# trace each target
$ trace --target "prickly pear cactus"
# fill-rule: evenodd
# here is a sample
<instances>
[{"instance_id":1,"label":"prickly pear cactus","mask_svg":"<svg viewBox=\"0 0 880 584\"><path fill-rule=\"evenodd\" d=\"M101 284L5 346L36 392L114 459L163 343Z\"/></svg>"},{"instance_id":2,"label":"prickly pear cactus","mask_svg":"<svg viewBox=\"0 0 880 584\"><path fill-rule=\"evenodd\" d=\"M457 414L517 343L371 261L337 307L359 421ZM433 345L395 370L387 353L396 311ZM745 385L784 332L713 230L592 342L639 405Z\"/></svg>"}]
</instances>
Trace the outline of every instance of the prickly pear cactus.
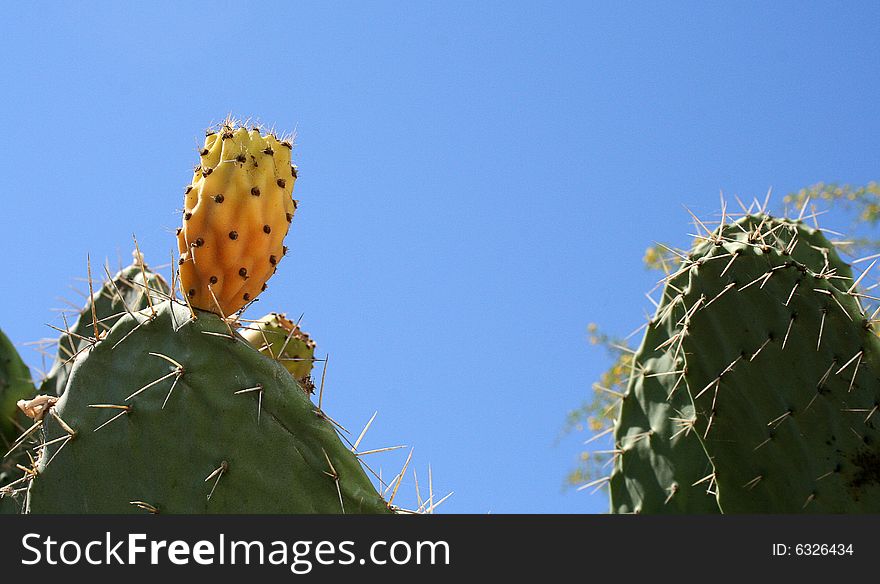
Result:
<instances>
[{"instance_id":1,"label":"prickly pear cactus","mask_svg":"<svg viewBox=\"0 0 880 584\"><path fill-rule=\"evenodd\" d=\"M30 420L24 416L17 406L19 400L28 399L34 396L35 390L28 367L23 362L8 337L0 329L0 446L5 454L22 430L30 425ZM22 473L15 466L28 460L20 455L0 460L0 486L10 483L13 478ZM13 496L14 488L6 491L0 491L0 514L18 512L22 504Z\"/></svg>"},{"instance_id":2,"label":"prickly pear cactus","mask_svg":"<svg viewBox=\"0 0 880 584\"><path fill-rule=\"evenodd\" d=\"M110 279L94 294L71 329L65 320L56 361L38 396L33 389L6 395L0 383L0 406L15 404L20 421L2 468L16 471L0 478L0 511L39 513L389 513L397 510L378 493L355 452L362 436L349 449L335 429L340 426L309 399L315 342L282 315L274 314L245 328L253 344L239 334L241 310L257 297L287 251L283 243L297 205L291 195L297 171L290 163L291 143L228 120L208 136L192 183L186 191L183 225L178 232L180 285L185 301L179 301L162 278L147 270L139 253L134 264ZM392 493L392 500L407 469L405 464ZM5 345L0 341L0 366Z\"/></svg>"},{"instance_id":3,"label":"prickly pear cactus","mask_svg":"<svg viewBox=\"0 0 880 584\"><path fill-rule=\"evenodd\" d=\"M273 134L262 135L258 128L249 130L228 119L217 131L208 133L192 182L185 190L183 225L177 234L180 257L180 279L182 292L194 307L229 316L248 304L261 293L287 251L283 243L297 206L291 194L298 173L291 163L291 142L278 140Z\"/></svg>"},{"instance_id":4,"label":"prickly pear cactus","mask_svg":"<svg viewBox=\"0 0 880 584\"><path fill-rule=\"evenodd\" d=\"M610 480L612 511L652 513L737 513L804 512L847 513L880 511L880 445L877 425L880 402L880 342L872 329L875 315L865 312L866 299L849 269L823 234L799 222L759 215L746 217L709 233L667 280L662 300L634 360L634 367L615 430L615 464Z\"/></svg>"},{"instance_id":5,"label":"prickly pear cactus","mask_svg":"<svg viewBox=\"0 0 880 584\"><path fill-rule=\"evenodd\" d=\"M287 370L274 360L263 355L238 335L231 336L228 324L214 314L197 311L195 320L186 305L167 301L136 314L122 316L105 338L76 358L66 391L43 421L45 442L28 493L28 511L34 513L128 513L135 512L186 513L383 513L390 512L352 452L342 444L330 420L318 410Z\"/></svg>"},{"instance_id":6,"label":"prickly pear cactus","mask_svg":"<svg viewBox=\"0 0 880 584\"><path fill-rule=\"evenodd\" d=\"M97 275L100 286L94 293L73 324L63 332L58 340L57 354L49 373L40 385L40 393L58 395L63 393L75 356L91 344L90 339L94 338L96 324L99 334L105 334L124 315L130 311L135 312L146 308L152 303L157 304L166 299L171 292L170 288L162 276L154 272L144 263L141 255L135 250L132 265L124 268L111 277L108 270L102 275Z\"/></svg>"},{"instance_id":7,"label":"prickly pear cactus","mask_svg":"<svg viewBox=\"0 0 880 584\"><path fill-rule=\"evenodd\" d=\"M312 390L311 372L314 366L316 343L297 324L286 318L284 314L272 313L252 323L243 330L242 335L248 342L262 353L280 362L306 390Z\"/></svg>"}]
</instances>

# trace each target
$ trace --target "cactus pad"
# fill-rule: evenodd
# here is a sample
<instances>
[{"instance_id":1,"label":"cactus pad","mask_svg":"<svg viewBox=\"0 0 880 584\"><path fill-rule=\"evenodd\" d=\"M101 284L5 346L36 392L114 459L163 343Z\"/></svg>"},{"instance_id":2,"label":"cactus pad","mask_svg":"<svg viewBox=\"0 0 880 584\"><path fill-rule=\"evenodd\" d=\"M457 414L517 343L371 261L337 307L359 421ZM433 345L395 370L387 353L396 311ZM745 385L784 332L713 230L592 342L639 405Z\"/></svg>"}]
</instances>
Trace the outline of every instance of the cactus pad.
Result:
<instances>
[{"instance_id":1,"label":"cactus pad","mask_svg":"<svg viewBox=\"0 0 880 584\"><path fill-rule=\"evenodd\" d=\"M8 337L0 329L0 447L5 452L24 428L28 427L31 422L17 407L17 401L32 397L35 392L28 367L24 363ZM22 474L14 465L27 462L27 457L19 456L0 461L0 486L6 485ZM0 514L17 512L22 504L13 495L14 489L0 490Z\"/></svg>"},{"instance_id":2,"label":"cactus pad","mask_svg":"<svg viewBox=\"0 0 880 584\"><path fill-rule=\"evenodd\" d=\"M880 446L877 423L880 404L880 342L872 330L873 317L863 308L868 297L860 291L850 269L823 235L800 222L751 215L708 234L666 283L662 301L634 361L634 367L615 432L615 467L610 480L613 512L765 513L774 512L880 512Z\"/></svg>"},{"instance_id":3,"label":"cactus pad","mask_svg":"<svg viewBox=\"0 0 880 584\"><path fill-rule=\"evenodd\" d=\"M164 301L152 316L149 310L121 318L104 339L76 359L66 391L44 420L45 444L28 495L30 513L125 513L146 511L168 513L386 513L390 509L372 485L354 454L342 444L331 422L313 404L291 375L277 362L260 354L239 336L231 337L223 319L201 311L193 321L187 307Z\"/></svg>"}]
</instances>

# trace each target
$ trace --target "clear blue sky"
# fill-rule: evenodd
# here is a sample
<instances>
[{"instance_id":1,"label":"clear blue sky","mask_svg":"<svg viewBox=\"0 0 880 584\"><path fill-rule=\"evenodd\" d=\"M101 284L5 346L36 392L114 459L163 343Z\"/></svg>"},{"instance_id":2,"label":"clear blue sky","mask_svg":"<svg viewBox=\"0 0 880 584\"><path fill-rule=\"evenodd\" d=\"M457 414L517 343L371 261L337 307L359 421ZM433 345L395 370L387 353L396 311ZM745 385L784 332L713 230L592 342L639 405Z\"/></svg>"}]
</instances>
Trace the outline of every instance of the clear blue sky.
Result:
<instances>
[{"instance_id":1,"label":"clear blue sky","mask_svg":"<svg viewBox=\"0 0 880 584\"><path fill-rule=\"evenodd\" d=\"M288 240L292 252L249 317L274 309L304 315L304 326L331 356L325 405L330 414L357 432L375 410L380 411L366 446L411 445L420 479L433 467L436 491L456 491L442 508L449 512L604 512L605 497L561 490L584 436L559 437L566 413L588 396L590 383L607 363L605 354L586 343L585 326L595 320L611 332L626 333L641 324L653 275L642 270L642 251L655 240L686 244L689 227L683 204L703 214L717 210L719 190L748 197L790 191L817 181L863 183L879 177L880 6L877 2L675 3L482 3L214 2L153 2L135 9L128 3L12 3L4 7L4 31L0 39L3 123L0 324L17 344L50 335L62 295L82 302L67 286L85 274L86 258L128 257L132 232L153 264L167 264L182 198L204 127L232 112L299 132L294 157L301 171L294 195L302 202ZM388 476L398 471L406 453L393 453L372 460ZM39 366L38 355L23 347L28 362Z\"/></svg>"}]
</instances>

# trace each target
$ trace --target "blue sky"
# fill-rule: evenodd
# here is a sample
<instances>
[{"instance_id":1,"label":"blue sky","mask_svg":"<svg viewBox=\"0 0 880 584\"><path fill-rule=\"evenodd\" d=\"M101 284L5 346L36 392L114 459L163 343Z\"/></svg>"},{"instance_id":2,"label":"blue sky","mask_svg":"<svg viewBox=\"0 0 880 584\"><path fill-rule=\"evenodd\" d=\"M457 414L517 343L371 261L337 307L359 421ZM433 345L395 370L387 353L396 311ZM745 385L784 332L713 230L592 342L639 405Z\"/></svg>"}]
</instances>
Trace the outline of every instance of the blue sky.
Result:
<instances>
[{"instance_id":1,"label":"blue sky","mask_svg":"<svg viewBox=\"0 0 880 584\"><path fill-rule=\"evenodd\" d=\"M641 323L654 277L642 269L641 254L655 240L686 244L689 218L682 204L704 215L718 210L718 192L761 198L771 185L778 195L821 180L860 184L879 177L877 100L880 93L880 5L872 2L678 3L462 3L218 2L205 3L48 3L8 5L0 41L4 142L0 167L3 183L0 325L18 345L50 335L63 296L82 302L67 286L85 274L86 258L128 257L134 232L151 264L167 264L182 198L205 126L231 112L299 133L293 156L301 171L294 194L301 202L288 242L292 252L249 317L276 309L297 315L330 359L325 400L327 412L357 432L376 410L380 411L365 446L408 444L421 481L431 464L436 492L456 492L441 508L448 512L604 513L605 497L561 489L585 436L559 437L566 413L588 396L590 383L608 363L605 354L585 342L589 321L624 335ZM377 456L371 463L392 476L402 464L406 451ZM27 362L39 367L39 355L22 346ZM403 502L413 500L410 474Z\"/></svg>"}]
</instances>

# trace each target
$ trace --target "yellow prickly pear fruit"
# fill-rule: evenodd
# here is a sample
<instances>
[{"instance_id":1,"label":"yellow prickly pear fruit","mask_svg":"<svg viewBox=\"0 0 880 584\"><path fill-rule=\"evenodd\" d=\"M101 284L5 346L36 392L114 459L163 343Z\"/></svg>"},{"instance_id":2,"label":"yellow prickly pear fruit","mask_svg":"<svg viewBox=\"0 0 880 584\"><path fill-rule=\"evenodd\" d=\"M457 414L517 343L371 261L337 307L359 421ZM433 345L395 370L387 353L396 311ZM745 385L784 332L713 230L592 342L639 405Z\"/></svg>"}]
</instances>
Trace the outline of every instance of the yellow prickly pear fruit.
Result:
<instances>
[{"instance_id":1,"label":"yellow prickly pear fruit","mask_svg":"<svg viewBox=\"0 0 880 584\"><path fill-rule=\"evenodd\" d=\"M273 133L262 134L259 128L247 129L228 119L217 130L208 132L192 182L185 190L183 224L177 233L180 256L179 269L182 292L194 307L228 316L245 306L266 289L266 282L276 271L278 263L288 250L283 243L297 206L291 192L297 176L296 168L291 165L291 142L278 140Z\"/></svg>"},{"instance_id":2,"label":"yellow prickly pear fruit","mask_svg":"<svg viewBox=\"0 0 880 584\"><path fill-rule=\"evenodd\" d=\"M310 377L313 366L316 343L295 323L286 318L284 314L272 313L248 325L242 332L242 336L256 349L280 362L303 386L310 393L313 388Z\"/></svg>"}]
</instances>

